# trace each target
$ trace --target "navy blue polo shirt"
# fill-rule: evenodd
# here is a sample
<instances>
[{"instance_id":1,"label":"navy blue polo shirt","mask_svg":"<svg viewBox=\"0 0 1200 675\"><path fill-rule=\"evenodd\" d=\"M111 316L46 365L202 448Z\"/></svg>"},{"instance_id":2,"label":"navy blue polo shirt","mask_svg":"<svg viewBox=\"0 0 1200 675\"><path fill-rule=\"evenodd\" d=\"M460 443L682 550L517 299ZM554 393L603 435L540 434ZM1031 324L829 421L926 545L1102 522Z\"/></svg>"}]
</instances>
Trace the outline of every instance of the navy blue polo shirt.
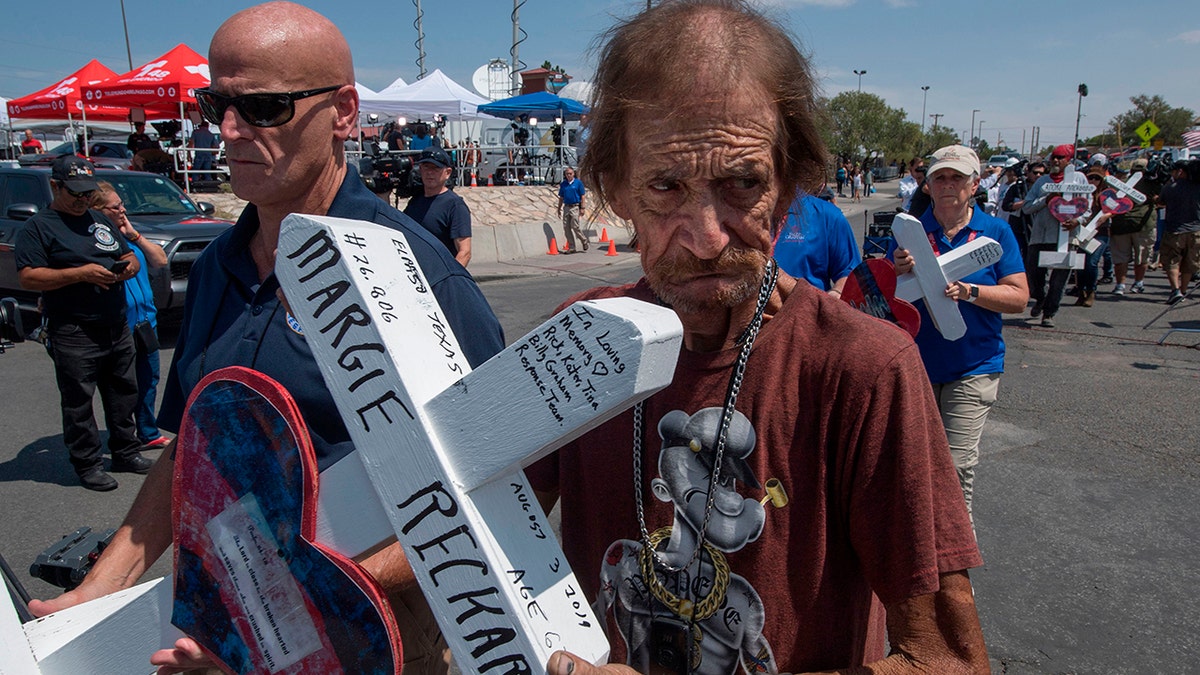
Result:
<instances>
[{"instance_id":1,"label":"navy blue polo shirt","mask_svg":"<svg viewBox=\"0 0 1200 675\"><path fill-rule=\"evenodd\" d=\"M1005 346L1002 334L1002 314L965 301L957 303L967 329L964 337L954 341L946 340L936 328L922 298L914 303L921 315L921 326L916 341L932 384L943 384L975 375L1003 373ZM963 245L972 239L972 233L993 239L1001 245L1003 252L1000 261L964 277L962 281L982 286L996 285L1002 277L1025 271L1016 239L1009 224L984 212L975 205L970 222L955 234L953 241L947 240L930 207L926 210L920 219L926 233L931 234L937 243L936 253L940 255ZM887 257L892 260L897 246L893 238Z\"/></svg>"},{"instance_id":2,"label":"navy blue polo shirt","mask_svg":"<svg viewBox=\"0 0 1200 675\"><path fill-rule=\"evenodd\" d=\"M198 258L191 271L182 323L159 414L159 427L178 434L187 398L202 377L220 368L237 365L260 371L282 384L295 400L307 425L321 471L353 450L351 440L297 323L274 295L280 284L273 274L260 284L248 243L259 227L257 207L248 204L235 225L212 242ZM470 364L475 368L504 347L503 333L499 323L471 276L431 234L366 189L354 168L350 167L327 215L374 222L403 232Z\"/></svg>"}]
</instances>

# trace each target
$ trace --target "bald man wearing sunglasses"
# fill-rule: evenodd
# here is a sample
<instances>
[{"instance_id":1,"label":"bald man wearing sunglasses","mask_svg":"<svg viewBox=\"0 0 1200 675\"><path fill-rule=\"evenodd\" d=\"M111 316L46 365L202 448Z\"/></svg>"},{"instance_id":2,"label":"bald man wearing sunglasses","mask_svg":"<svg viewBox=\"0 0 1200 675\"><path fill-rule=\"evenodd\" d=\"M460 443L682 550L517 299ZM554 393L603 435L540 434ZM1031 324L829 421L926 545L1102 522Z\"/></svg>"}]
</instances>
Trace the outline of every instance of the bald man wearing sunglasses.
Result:
<instances>
[{"instance_id":1,"label":"bald man wearing sunglasses","mask_svg":"<svg viewBox=\"0 0 1200 675\"><path fill-rule=\"evenodd\" d=\"M279 287L273 269L281 220L291 212L368 220L403 232L472 366L480 364L504 346L500 325L471 277L442 244L419 225L369 192L345 160L344 143L353 130L359 108L350 50L340 31L322 15L290 2L270 2L236 13L217 30L210 46L211 87L195 92L204 118L221 129L234 193L250 202L235 225L206 248L191 271L187 304L158 419L162 428L177 432L188 396L202 376L232 364L253 368L279 381L292 394L309 428L320 469L328 467L354 449L332 399L298 325L275 295ZM44 614L133 585L171 543L171 488L174 451L170 447L155 465L120 529L81 587L52 601L30 603L34 614ZM362 562L386 589L403 636L406 674L446 672L445 644L398 545L393 545ZM184 638L171 650L156 653L151 661L172 673L205 663L196 642Z\"/></svg>"}]
</instances>

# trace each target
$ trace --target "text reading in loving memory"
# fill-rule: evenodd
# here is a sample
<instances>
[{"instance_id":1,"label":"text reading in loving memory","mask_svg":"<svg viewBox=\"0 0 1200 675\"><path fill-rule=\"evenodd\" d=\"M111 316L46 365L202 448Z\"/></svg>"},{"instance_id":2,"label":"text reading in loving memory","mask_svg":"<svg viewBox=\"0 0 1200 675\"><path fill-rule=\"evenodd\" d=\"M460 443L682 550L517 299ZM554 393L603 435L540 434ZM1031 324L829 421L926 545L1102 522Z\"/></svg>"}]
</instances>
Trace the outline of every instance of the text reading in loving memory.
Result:
<instances>
[{"instance_id":1,"label":"text reading in loving memory","mask_svg":"<svg viewBox=\"0 0 1200 675\"><path fill-rule=\"evenodd\" d=\"M516 348L522 367L538 390L551 414L561 425L564 421L563 409L568 406L589 407L594 411L599 409L603 388L598 386L609 373L623 373L626 368L610 328L598 333L593 328L595 317L587 306L573 305L549 325L523 339Z\"/></svg>"}]
</instances>

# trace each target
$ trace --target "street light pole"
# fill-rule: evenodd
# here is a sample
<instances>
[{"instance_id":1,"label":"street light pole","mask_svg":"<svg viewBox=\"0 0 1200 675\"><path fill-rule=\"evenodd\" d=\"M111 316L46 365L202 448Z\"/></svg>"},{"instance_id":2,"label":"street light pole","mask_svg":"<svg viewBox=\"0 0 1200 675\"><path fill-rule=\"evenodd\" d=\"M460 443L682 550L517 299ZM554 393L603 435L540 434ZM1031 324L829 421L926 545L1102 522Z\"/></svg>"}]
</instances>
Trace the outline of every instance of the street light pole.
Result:
<instances>
[{"instance_id":1,"label":"street light pole","mask_svg":"<svg viewBox=\"0 0 1200 675\"><path fill-rule=\"evenodd\" d=\"M931 86L926 85L921 87L923 94L923 103L921 119L922 120L921 131L922 135L924 135L925 129L926 105L927 101L927 93Z\"/></svg>"},{"instance_id":2,"label":"street light pole","mask_svg":"<svg viewBox=\"0 0 1200 675\"><path fill-rule=\"evenodd\" d=\"M128 29L127 25L125 8L124 4L124 0L120 0L125 41L127 49L127 56L129 64L129 69L131 72L133 68Z\"/></svg>"},{"instance_id":3,"label":"street light pole","mask_svg":"<svg viewBox=\"0 0 1200 675\"><path fill-rule=\"evenodd\" d=\"M977 135L977 139L982 143L982 128L985 121L981 119L978 126ZM976 147L979 145L976 143Z\"/></svg>"},{"instance_id":4,"label":"street light pole","mask_svg":"<svg viewBox=\"0 0 1200 675\"><path fill-rule=\"evenodd\" d=\"M971 148L975 148L976 145L975 140L976 137L975 132L975 117L976 113L980 112L980 109L972 109L972 117L970 133L969 138L969 144Z\"/></svg>"},{"instance_id":5,"label":"street light pole","mask_svg":"<svg viewBox=\"0 0 1200 675\"><path fill-rule=\"evenodd\" d=\"M1077 116L1075 130L1075 134L1072 143L1074 145L1078 143L1079 139L1079 135L1081 112L1081 108L1082 98L1088 96L1088 88L1086 84L1082 83L1078 85L1077 91L1078 93Z\"/></svg>"},{"instance_id":6,"label":"street light pole","mask_svg":"<svg viewBox=\"0 0 1200 675\"><path fill-rule=\"evenodd\" d=\"M861 92L861 81L862 75L866 74L867 70L858 70L856 69L852 72L858 76L858 92Z\"/></svg>"}]
</instances>

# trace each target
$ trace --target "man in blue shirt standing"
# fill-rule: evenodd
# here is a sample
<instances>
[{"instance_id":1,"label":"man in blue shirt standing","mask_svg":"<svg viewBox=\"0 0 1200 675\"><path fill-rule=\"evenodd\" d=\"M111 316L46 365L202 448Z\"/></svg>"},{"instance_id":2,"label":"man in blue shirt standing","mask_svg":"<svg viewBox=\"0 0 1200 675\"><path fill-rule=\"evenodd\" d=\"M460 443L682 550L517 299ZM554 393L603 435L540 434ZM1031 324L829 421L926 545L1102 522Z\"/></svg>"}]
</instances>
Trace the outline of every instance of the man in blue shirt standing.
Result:
<instances>
[{"instance_id":1,"label":"man in blue shirt standing","mask_svg":"<svg viewBox=\"0 0 1200 675\"><path fill-rule=\"evenodd\" d=\"M577 253L575 239L576 235L580 238L584 251L588 250L589 245L587 237L580 228L580 219L584 212L584 198L586 190L582 181L576 177L574 169L566 166L563 173L563 180L560 184L558 193L559 197L557 212L562 217L567 247L563 253Z\"/></svg>"},{"instance_id":2,"label":"man in blue shirt standing","mask_svg":"<svg viewBox=\"0 0 1200 675\"><path fill-rule=\"evenodd\" d=\"M941 255L984 235L1000 243L1004 253L999 261L946 286L945 295L959 301L959 308L968 330L964 336L954 341L947 340L937 331L922 299L915 303L921 315L921 326L916 341L933 387L968 509L971 513L973 484L983 426L996 398L1004 363L1005 345L1002 335L1002 313L1022 313L1030 295L1016 237L1007 223L984 213L973 200L980 180L980 164L974 150L956 144L935 151L924 189L931 197L933 206L920 218L935 254ZM914 265L912 256L893 242L889 256L894 258L897 274L910 273Z\"/></svg>"}]
</instances>

